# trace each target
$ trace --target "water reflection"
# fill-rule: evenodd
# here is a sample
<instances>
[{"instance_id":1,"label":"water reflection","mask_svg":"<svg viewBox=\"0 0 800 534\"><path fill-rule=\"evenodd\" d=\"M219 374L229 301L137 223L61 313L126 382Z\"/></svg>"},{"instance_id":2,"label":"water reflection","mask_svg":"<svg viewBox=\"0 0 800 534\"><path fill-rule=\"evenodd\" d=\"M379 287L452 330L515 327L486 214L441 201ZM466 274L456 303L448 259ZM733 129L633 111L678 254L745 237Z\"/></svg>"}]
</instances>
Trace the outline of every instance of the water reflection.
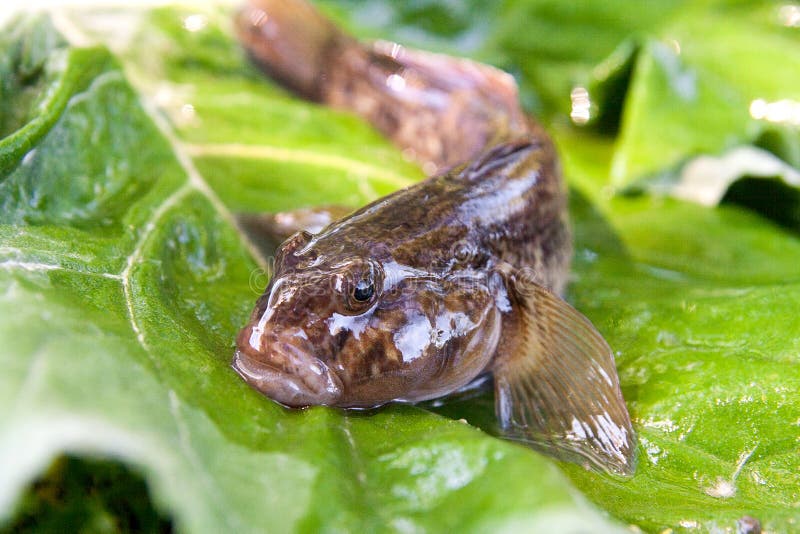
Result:
<instances>
[{"instance_id":1,"label":"water reflection","mask_svg":"<svg viewBox=\"0 0 800 534\"><path fill-rule=\"evenodd\" d=\"M394 91L399 92L404 90L406 86L406 80L400 75L396 74L392 74L386 78L386 85Z\"/></svg>"},{"instance_id":2,"label":"water reflection","mask_svg":"<svg viewBox=\"0 0 800 534\"><path fill-rule=\"evenodd\" d=\"M750 105L749 110L751 117L757 120L765 120L770 122L796 126L800 125L800 102L789 99L785 99L773 102L769 102L764 99L755 99Z\"/></svg>"},{"instance_id":3,"label":"water reflection","mask_svg":"<svg viewBox=\"0 0 800 534\"><path fill-rule=\"evenodd\" d=\"M202 30L207 26L208 22L207 17L201 14L194 14L188 16L184 18L183 22L183 26L187 31L192 32L196 32Z\"/></svg>"},{"instance_id":4,"label":"water reflection","mask_svg":"<svg viewBox=\"0 0 800 534\"><path fill-rule=\"evenodd\" d=\"M591 117L591 102L588 90L584 87L574 87L570 94L571 102L571 109L570 118L575 124L582 125L587 123Z\"/></svg>"},{"instance_id":5,"label":"water reflection","mask_svg":"<svg viewBox=\"0 0 800 534\"><path fill-rule=\"evenodd\" d=\"M791 4L781 6L778 12L779 21L783 25L789 27L800 27L800 6Z\"/></svg>"}]
</instances>

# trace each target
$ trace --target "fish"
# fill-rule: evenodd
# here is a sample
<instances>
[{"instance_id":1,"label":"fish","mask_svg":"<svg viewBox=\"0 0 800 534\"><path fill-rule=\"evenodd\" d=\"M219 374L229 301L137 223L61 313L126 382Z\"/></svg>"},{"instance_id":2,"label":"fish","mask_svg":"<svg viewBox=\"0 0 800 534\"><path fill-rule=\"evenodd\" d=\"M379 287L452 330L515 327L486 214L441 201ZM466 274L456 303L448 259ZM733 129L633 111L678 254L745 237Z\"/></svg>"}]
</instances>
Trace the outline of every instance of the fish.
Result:
<instances>
[{"instance_id":1,"label":"fish","mask_svg":"<svg viewBox=\"0 0 800 534\"><path fill-rule=\"evenodd\" d=\"M628 477L635 471L636 438L621 390L612 349L590 321L561 297L567 284L572 253L566 190L554 144L541 125L522 111L514 77L499 69L474 61L407 48L390 42L363 43L343 32L306 0L252 0L236 14L235 29L245 52L263 72L301 98L362 116L422 167L428 178L349 213L327 209L248 218L243 225L285 238L276 253L272 278L237 338L232 367L250 386L284 406L294 408L321 405L350 409L369 409L393 402L415 403L447 396L488 377L493 381L496 413L502 435L555 457L601 471Z\"/></svg>"}]
</instances>

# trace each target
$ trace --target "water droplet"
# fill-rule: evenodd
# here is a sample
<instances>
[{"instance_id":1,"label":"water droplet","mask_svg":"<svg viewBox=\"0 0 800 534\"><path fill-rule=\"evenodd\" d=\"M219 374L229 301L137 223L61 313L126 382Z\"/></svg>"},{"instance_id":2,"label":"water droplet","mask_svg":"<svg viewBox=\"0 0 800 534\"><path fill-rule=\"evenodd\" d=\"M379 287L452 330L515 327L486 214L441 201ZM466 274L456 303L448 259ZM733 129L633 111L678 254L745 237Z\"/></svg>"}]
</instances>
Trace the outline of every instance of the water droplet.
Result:
<instances>
[{"instance_id":1,"label":"water droplet","mask_svg":"<svg viewBox=\"0 0 800 534\"><path fill-rule=\"evenodd\" d=\"M207 17L201 14L194 14L188 16L184 18L183 22L183 26L187 31L192 32L196 32L202 30L207 26L208 22Z\"/></svg>"},{"instance_id":2,"label":"water droplet","mask_svg":"<svg viewBox=\"0 0 800 534\"><path fill-rule=\"evenodd\" d=\"M190 120L194 118L196 114L195 107L190 104L184 104L181 108L181 113L184 118Z\"/></svg>"},{"instance_id":3,"label":"water droplet","mask_svg":"<svg viewBox=\"0 0 800 534\"><path fill-rule=\"evenodd\" d=\"M712 486L705 488L703 492L712 497L725 499L733 497L736 492L736 486L731 482L721 478L717 478L716 483Z\"/></svg>"},{"instance_id":4,"label":"water droplet","mask_svg":"<svg viewBox=\"0 0 800 534\"><path fill-rule=\"evenodd\" d=\"M586 124L591 119L591 102L588 90L584 87L574 87L570 94L571 104L571 110L570 117L573 122L578 125Z\"/></svg>"}]
</instances>

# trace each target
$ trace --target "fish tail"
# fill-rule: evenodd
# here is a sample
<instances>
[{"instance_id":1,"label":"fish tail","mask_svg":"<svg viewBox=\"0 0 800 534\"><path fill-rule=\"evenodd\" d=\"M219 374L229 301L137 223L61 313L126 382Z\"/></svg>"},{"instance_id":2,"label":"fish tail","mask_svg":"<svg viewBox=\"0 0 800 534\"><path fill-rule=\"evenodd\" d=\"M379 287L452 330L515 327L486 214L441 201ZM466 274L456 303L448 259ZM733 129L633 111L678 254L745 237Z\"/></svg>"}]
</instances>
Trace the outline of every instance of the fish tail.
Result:
<instances>
[{"instance_id":1,"label":"fish tail","mask_svg":"<svg viewBox=\"0 0 800 534\"><path fill-rule=\"evenodd\" d=\"M238 12L235 23L238 36L252 60L272 78L304 98L314 101L324 101L324 90L325 74L342 48L357 46L356 42L342 32L329 20L305 0L252 0Z\"/></svg>"},{"instance_id":2,"label":"fish tail","mask_svg":"<svg viewBox=\"0 0 800 534\"><path fill-rule=\"evenodd\" d=\"M512 76L496 68L465 59L414 50L392 43L363 44L342 32L305 0L250 0L250 5L241 11L237 20L237 30L247 52L268 75L305 98L359 114L396 143L407 156L419 162L428 176L438 174L472 160L496 144L522 137L543 136L543 132L532 129L519 104L517 86Z\"/></svg>"}]
</instances>

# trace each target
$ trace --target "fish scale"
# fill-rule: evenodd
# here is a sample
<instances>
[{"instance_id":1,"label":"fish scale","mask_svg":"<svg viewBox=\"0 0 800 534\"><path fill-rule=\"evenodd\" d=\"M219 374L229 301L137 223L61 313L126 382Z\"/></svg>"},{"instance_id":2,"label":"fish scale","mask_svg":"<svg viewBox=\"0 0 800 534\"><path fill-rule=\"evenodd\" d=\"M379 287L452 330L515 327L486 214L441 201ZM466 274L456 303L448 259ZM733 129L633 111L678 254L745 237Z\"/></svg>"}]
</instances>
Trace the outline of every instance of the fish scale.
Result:
<instances>
[{"instance_id":1,"label":"fish scale","mask_svg":"<svg viewBox=\"0 0 800 534\"><path fill-rule=\"evenodd\" d=\"M361 115L418 162L431 177L348 214L326 207L319 215L312 210L263 218L250 229L275 234L261 243L295 232L278 249L275 273L238 338L232 367L253 387L285 406L325 405L346 408L372 408L391 402L416 402L445 396L489 375L494 379L496 411L503 434L553 456L613 473L629 476L635 468L635 436L621 391L611 348L587 319L559 297L566 283L572 251L565 190L554 146L542 127L521 111L513 78L500 70L467 60L413 50L391 43L363 44L343 33L303 0L254 0L237 15L237 32L246 51L265 72L300 96ZM305 231L303 220L312 220L316 233Z\"/></svg>"}]
</instances>

